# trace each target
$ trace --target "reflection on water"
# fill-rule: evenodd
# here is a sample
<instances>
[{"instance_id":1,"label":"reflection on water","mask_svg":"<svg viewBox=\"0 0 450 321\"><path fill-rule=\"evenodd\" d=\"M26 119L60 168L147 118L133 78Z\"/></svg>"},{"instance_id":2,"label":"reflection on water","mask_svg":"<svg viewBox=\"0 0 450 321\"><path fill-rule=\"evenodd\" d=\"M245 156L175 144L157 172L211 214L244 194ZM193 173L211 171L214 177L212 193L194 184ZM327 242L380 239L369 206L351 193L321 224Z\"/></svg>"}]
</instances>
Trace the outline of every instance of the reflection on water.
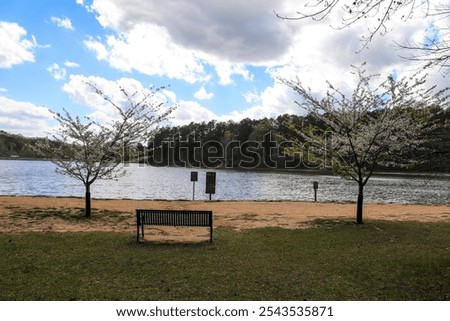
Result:
<instances>
[{"instance_id":1,"label":"reflection on water","mask_svg":"<svg viewBox=\"0 0 450 321\"><path fill-rule=\"evenodd\" d=\"M226 170L215 170L217 174L216 194L212 198L218 200L313 200L312 181L319 181L318 201L354 202L356 198L357 188L356 183L334 176L279 172L261 172ZM192 183L190 179L190 171L199 171L195 198L201 200L209 199L205 192L205 178L207 169L192 169L172 167L154 167L131 164L127 169L128 174L116 181L97 180L92 186L92 195L96 198L164 199L172 200L179 199L192 199ZM80 181L55 173L55 165L47 161L0 160L0 195L37 195L60 196L84 196L84 188ZM375 176L370 179L365 189L365 201L370 202L423 203L450 203L450 176L440 174L432 177Z\"/></svg>"}]
</instances>

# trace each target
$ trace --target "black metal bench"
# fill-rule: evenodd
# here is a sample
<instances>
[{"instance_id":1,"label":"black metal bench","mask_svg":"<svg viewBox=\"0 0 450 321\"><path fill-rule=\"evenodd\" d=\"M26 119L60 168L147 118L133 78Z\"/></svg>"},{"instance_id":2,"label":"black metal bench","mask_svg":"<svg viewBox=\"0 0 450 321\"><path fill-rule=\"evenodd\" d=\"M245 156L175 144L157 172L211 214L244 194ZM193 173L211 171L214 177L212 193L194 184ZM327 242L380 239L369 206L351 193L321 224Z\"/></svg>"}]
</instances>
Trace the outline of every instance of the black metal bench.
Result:
<instances>
[{"instance_id":1,"label":"black metal bench","mask_svg":"<svg viewBox=\"0 0 450 321\"><path fill-rule=\"evenodd\" d=\"M210 229L210 243L213 239L213 216L212 211L182 210L161 210L141 209L137 209L136 212L137 236L137 242L139 242L140 234L140 227L142 236L144 238L144 225L174 226L209 227Z\"/></svg>"}]
</instances>

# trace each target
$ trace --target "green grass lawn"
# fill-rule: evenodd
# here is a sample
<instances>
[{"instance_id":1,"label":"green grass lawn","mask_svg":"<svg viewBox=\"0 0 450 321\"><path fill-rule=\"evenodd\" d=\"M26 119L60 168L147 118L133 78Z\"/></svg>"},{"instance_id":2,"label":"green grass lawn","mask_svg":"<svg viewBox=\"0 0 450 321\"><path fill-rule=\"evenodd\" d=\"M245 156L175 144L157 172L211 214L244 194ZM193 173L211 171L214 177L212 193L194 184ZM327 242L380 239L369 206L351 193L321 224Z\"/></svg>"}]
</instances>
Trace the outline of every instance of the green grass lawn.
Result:
<instances>
[{"instance_id":1,"label":"green grass lawn","mask_svg":"<svg viewBox=\"0 0 450 321\"><path fill-rule=\"evenodd\" d=\"M436 223L368 221L362 226L356 226L350 221L316 221L315 227L302 230L288 230L275 228L259 229L237 232L226 229L216 229L214 243L188 244L135 243L135 235L109 232L81 233L29 233L21 235L0 235L0 300L450 300L450 223Z\"/></svg>"}]
</instances>

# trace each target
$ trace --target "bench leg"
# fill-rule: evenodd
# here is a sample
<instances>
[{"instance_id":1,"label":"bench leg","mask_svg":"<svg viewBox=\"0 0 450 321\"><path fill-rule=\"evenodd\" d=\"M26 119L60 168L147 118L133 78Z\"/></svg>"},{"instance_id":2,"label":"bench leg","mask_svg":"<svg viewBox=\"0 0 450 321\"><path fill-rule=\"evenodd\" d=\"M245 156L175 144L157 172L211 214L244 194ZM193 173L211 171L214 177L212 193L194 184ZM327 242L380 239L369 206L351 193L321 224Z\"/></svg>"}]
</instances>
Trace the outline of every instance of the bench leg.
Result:
<instances>
[{"instance_id":1,"label":"bench leg","mask_svg":"<svg viewBox=\"0 0 450 321\"><path fill-rule=\"evenodd\" d=\"M137 243L139 243L139 227L141 223L141 218L138 210L136 210L136 219L137 233L136 240L137 238Z\"/></svg>"},{"instance_id":2,"label":"bench leg","mask_svg":"<svg viewBox=\"0 0 450 321\"><path fill-rule=\"evenodd\" d=\"M139 226L137 223L137 243L139 243L139 233L140 235L139 230Z\"/></svg>"}]
</instances>

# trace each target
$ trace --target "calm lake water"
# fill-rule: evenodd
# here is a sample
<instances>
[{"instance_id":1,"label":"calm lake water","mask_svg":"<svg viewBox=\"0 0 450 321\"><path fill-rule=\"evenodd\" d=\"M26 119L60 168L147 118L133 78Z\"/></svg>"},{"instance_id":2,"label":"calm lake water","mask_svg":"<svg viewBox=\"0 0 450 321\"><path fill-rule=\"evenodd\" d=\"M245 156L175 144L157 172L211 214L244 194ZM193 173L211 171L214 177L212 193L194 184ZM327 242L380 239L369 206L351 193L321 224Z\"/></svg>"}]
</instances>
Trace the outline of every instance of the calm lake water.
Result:
<instances>
[{"instance_id":1,"label":"calm lake water","mask_svg":"<svg viewBox=\"0 0 450 321\"><path fill-rule=\"evenodd\" d=\"M334 176L286 172L266 172L180 168L174 167L161 167L139 166L139 164L130 164L127 168L127 175L117 180L98 180L92 186L92 197L98 198L160 199L175 200L179 199L192 200L193 185L190 179L190 171L198 171L198 181L195 185L195 199L204 200L210 198L205 192L205 179L207 171L216 171L216 192L213 196L213 200L288 200L309 201L314 200L312 181L319 181L318 201L355 202L357 194L357 183ZM80 181L55 173L55 164L47 161L0 160L0 195L34 195L57 196L84 196L84 187ZM365 187L365 202L375 202L449 204L450 198L450 175L438 174L434 176L373 176Z\"/></svg>"}]
</instances>

